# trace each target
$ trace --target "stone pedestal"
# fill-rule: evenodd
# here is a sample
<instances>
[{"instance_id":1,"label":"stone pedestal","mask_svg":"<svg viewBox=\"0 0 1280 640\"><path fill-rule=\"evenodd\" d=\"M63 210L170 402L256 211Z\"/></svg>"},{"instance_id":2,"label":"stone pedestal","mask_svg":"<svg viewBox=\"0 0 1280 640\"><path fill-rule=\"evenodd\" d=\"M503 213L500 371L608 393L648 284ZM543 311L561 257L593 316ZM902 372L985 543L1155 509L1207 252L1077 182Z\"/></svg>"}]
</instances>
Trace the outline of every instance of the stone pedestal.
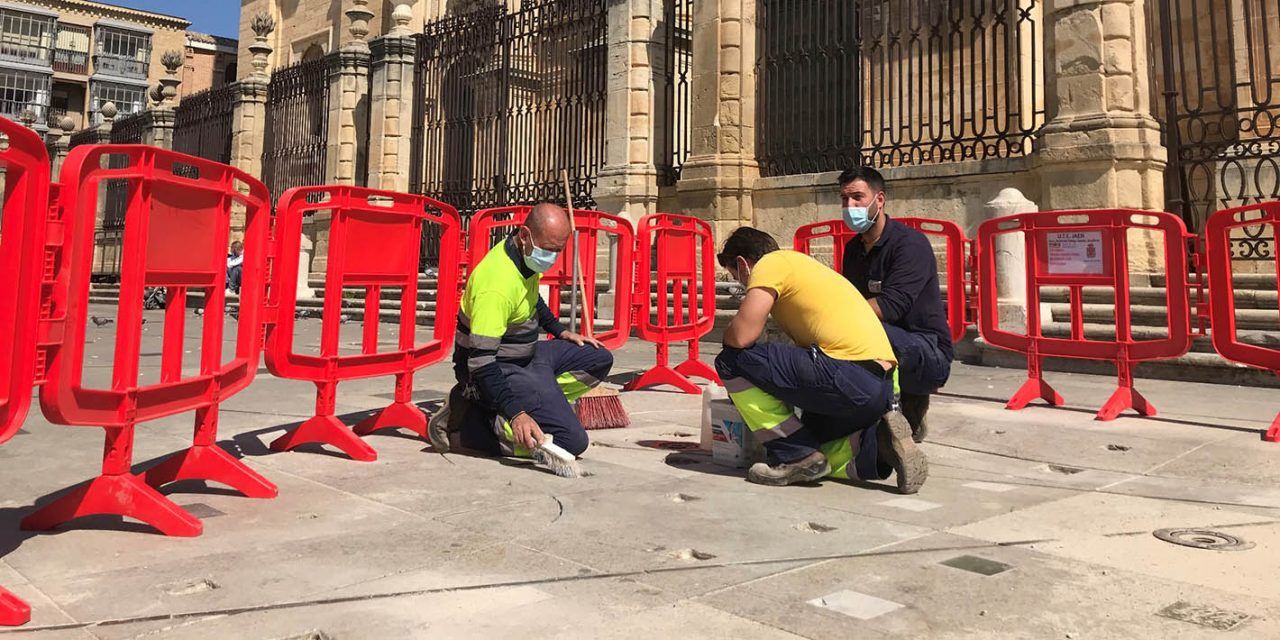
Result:
<instances>
[{"instance_id":1,"label":"stone pedestal","mask_svg":"<svg viewBox=\"0 0 1280 640\"><path fill-rule=\"evenodd\" d=\"M255 42L247 47L252 54L253 71L236 84L236 94L233 109L231 141L231 165L259 179L264 179L263 158L266 133L266 105L270 79L266 71L272 47L267 44L267 36L275 29L274 21L266 14L257 14L250 23L255 35ZM236 239L243 235L245 223L244 212L237 207L233 209L231 225L232 237Z\"/></svg>"},{"instance_id":2,"label":"stone pedestal","mask_svg":"<svg viewBox=\"0 0 1280 640\"><path fill-rule=\"evenodd\" d=\"M718 242L736 227L753 223L752 190L760 173L755 157L755 107L756 3L739 0L707 0L694 3L692 55L691 155L684 165L677 191L685 211L711 221Z\"/></svg>"},{"instance_id":3,"label":"stone pedestal","mask_svg":"<svg viewBox=\"0 0 1280 640\"><path fill-rule=\"evenodd\" d=\"M142 144L168 149L173 149L173 141L175 117L175 113L173 109L166 106L160 106L148 110L144 113Z\"/></svg>"},{"instance_id":4,"label":"stone pedestal","mask_svg":"<svg viewBox=\"0 0 1280 640\"><path fill-rule=\"evenodd\" d=\"M999 325L1002 329L1016 333L1024 333L1027 327L1027 309L1028 297L1026 275L1026 262L1025 239L1023 235L1010 233L997 236L995 243L995 259ZM1005 188L996 197L985 205L984 212L986 220L1022 213L1037 212L1038 207L1015 188Z\"/></svg>"},{"instance_id":5,"label":"stone pedestal","mask_svg":"<svg viewBox=\"0 0 1280 640\"><path fill-rule=\"evenodd\" d=\"M1141 0L1050 0L1045 8L1046 30L1047 101L1050 119L1037 140L1038 168L1043 190L1043 207L1047 210L1123 207L1160 210L1164 203L1163 173L1168 157L1160 141L1160 125L1152 115L1146 11L1148 5ZM1130 271L1139 274L1162 269L1161 237L1130 236Z\"/></svg>"},{"instance_id":6,"label":"stone pedestal","mask_svg":"<svg viewBox=\"0 0 1280 640\"><path fill-rule=\"evenodd\" d=\"M661 52L660 43L655 41L663 13L663 3L657 0L618 0L609 4L607 18L608 68L605 136L605 164L600 173L593 196L599 209L612 213L626 212L640 216L656 212L658 197L657 171L656 167L654 69L652 62Z\"/></svg>"}]
</instances>

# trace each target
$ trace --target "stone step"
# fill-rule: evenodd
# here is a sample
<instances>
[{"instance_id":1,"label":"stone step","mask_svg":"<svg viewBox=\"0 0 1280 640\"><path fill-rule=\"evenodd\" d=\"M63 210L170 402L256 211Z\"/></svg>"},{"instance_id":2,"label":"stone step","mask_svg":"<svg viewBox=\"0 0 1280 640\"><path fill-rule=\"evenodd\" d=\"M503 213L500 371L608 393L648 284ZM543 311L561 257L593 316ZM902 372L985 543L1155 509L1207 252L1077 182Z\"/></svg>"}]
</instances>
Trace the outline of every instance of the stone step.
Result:
<instances>
[{"instance_id":1,"label":"stone step","mask_svg":"<svg viewBox=\"0 0 1280 640\"><path fill-rule=\"evenodd\" d=\"M1235 290L1236 309L1280 309L1280 293L1253 289ZM1165 306L1167 298L1165 289L1153 287L1133 287L1130 292L1131 305ZM1085 287L1083 291L1083 302L1088 303L1109 305L1114 304L1114 290L1107 287ZM1048 303L1069 303L1069 290L1065 287L1046 287L1041 290L1041 301ZM1197 294L1193 291L1190 300L1194 306Z\"/></svg>"},{"instance_id":2,"label":"stone step","mask_svg":"<svg viewBox=\"0 0 1280 640\"><path fill-rule=\"evenodd\" d=\"M1244 331L1239 334L1240 340L1245 343L1280 350L1280 330L1274 331ZM1084 327L1084 334L1087 339L1104 340L1114 339L1115 330L1113 325L1086 323ZM1167 332L1153 327L1137 326L1132 328L1131 334L1135 340L1144 341L1158 340L1167 337ZM1051 322L1043 325L1042 332L1045 337L1066 337L1070 335L1070 325L1063 322ZM1203 335L1193 335L1191 351L1201 353L1216 353L1212 343L1211 333Z\"/></svg>"},{"instance_id":3,"label":"stone step","mask_svg":"<svg viewBox=\"0 0 1280 640\"><path fill-rule=\"evenodd\" d=\"M1272 309L1237 309L1236 314L1237 328L1243 330L1272 331L1280 330L1280 310ZM1130 309L1130 316L1134 326L1162 327L1168 320L1168 313L1166 307L1150 305L1133 305ZM1113 305L1105 304L1082 304L1083 319L1086 324L1115 324L1115 309ZM1065 323L1070 322L1070 306L1066 304L1050 304L1052 321ZM1194 306L1191 311L1192 326L1196 326L1198 319Z\"/></svg>"}]
</instances>

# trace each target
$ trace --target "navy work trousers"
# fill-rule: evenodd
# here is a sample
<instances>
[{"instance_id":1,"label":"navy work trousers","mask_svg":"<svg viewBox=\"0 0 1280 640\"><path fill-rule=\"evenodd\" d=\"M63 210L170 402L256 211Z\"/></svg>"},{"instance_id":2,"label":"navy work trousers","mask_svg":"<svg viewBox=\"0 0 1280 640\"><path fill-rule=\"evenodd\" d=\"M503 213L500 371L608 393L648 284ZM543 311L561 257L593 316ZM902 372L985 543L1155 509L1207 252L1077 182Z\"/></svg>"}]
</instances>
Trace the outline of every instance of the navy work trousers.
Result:
<instances>
[{"instance_id":1,"label":"navy work trousers","mask_svg":"<svg viewBox=\"0 0 1280 640\"><path fill-rule=\"evenodd\" d=\"M555 444L575 455L581 455L589 446L588 436L557 379L567 373L578 381L593 387L608 376L613 364L613 355L607 350L588 345L580 347L563 339L537 342L533 358L526 363L498 362L511 390L519 400L519 406L535 420L544 434L552 436ZM503 419L497 413L496 407L481 395L478 399L472 401L460 428L460 442L464 448L496 455L505 454L498 433ZM459 380L459 392L468 382L465 373L455 369Z\"/></svg>"},{"instance_id":2,"label":"navy work trousers","mask_svg":"<svg viewBox=\"0 0 1280 640\"><path fill-rule=\"evenodd\" d=\"M887 477L888 473L878 465L876 427L883 416L890 410L893 399L892 373L876 374L860 363L833 359L816 347L804 348L782 343L757 344L745 349L725 348L715 361L716 369L728 387L733 379L743 379L771 396L801 410L800 428L783 437L765 441L764 445L772 464L794 462L818 451L821 444L861 432L855 463L858 477L867 479Z\"/></svg>"}]
</instances>

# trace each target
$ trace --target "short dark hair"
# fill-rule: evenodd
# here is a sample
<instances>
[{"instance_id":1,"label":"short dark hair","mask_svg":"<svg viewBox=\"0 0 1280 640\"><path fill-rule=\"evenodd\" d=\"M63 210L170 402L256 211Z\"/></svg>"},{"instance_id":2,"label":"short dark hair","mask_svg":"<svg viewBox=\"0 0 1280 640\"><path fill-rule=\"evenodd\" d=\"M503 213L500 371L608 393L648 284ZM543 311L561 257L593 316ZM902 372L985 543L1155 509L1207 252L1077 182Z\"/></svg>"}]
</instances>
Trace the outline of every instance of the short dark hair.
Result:
<instances>
[{"instance_id":1,"label":"short dark hair","mask_svg":"<svg viewBox=\"0 0 1280 640\"><path fill-rule=\"evenodd\" d=\"M721 251L717 256L717 260L721 267L728 269L735 264L739 256L750 262L757 262L766 254L779 250L779 246L774 238L767 233L751 227L739 227L726 240Z\"/></svg>"},{"instance_id":2,"label":"short dark hair","mask_svg":"<svg viewBox=\"0 0 1280 640\"><path fill-rule=\"evenodd\" d=\"M859 180L864 181L873 192L884 192L886 188L885 180L882 174L874 168L866 166L858 166L846 170L842 172L838 179L839 186L843 187L855 181Z\"/></svg>"}]
</instances>

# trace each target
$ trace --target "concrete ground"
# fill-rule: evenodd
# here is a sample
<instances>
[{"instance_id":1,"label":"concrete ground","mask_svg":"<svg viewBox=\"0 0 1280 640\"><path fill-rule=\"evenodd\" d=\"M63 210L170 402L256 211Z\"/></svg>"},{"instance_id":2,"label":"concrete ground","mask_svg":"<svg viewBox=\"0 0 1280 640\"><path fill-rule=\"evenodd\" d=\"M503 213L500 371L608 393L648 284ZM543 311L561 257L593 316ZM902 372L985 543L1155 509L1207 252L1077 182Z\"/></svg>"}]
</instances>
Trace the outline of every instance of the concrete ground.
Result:
<instances>
[{"instance_id":1,"label":"concrete ground","mask_svg":"<svg viewBox=\"0 0 1280 640\"><path fill-rule=\"evenodd\" d=\"M177 484L166 492L206 523L200 538L165 538L136 523L92 517L49 535L19 532L18 521L35 504L97 473L102 430L53 426L37 415L0 452L0 582L32 604L33 622L0 637L58 640L160 638L202 639L535 637L578 638L1280 638L1280 447L1258 437L1280 407L1275 390L1144 380L1138 386L1161 411L1157 419L1091 420L1115 384L1107 377L1050 373L1069 406L1006 411L1002 404L1023 379L1024 371L959 366L931 412L930 480L917 496L898 496L887 483L768 488L751 485L698 450L700 398L659 391L624 394L633 427L595 433L583 464L594 476L573 481L502 461L432 453L426 443L403 434L369 436L380 459L362 464L323 450L274 454L264 444L312 414L314 387L266 375L224 405L220 432L225 446L279 485L279 498L258 501L197 483ZM137 433L138 466L190 443L190 414L145 424ZM391 400L389 378L341 384L337 410L352 421ZM1242 538L1251 548L1227 551L1175 546L1152 535L1162 528L1207 528ZM86 384L108 381L115 325L89 326ZM449 389L450 371L439 364L418 376L416 399L429 407ZM652 363L652 346L634 341L618 353L619 380ZM160 315L144 325L144 381L158 375ZM319 321L302 320L298 345L314 341ZM343 345L354 346L359 328L344 326Z\"/></svg>"}]
</instances>

